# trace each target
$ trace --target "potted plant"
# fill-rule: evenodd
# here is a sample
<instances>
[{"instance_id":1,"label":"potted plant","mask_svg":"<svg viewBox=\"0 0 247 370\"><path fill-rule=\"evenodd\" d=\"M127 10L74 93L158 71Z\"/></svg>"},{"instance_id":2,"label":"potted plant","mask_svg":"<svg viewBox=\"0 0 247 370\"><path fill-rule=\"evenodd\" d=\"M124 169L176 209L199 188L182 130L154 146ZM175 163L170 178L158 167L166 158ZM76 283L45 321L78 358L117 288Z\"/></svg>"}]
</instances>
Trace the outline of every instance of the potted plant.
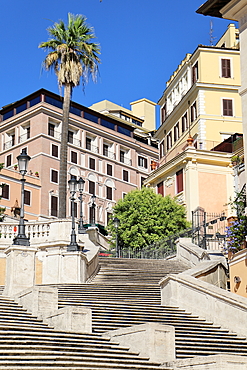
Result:
<instances>
[{"instance_id":1,"label":"potted plant","mask_svg":"<svg viewBox=\"0 0 247 370\"><path fill-rule=\"evenodd\" d=\"M239 156L240 155L234 155L231 159L232 164L235 166L240 164L241 160Z\"/></svg>"},{"instance_id":2,"label":"potted plant","mask_svg":"<svg viewBox=\"0 0 247 370\"><path fill-rule=\"evenodd\" d=\"M39 177L39 172L37 170L35 173L36 178L37 177Z\"/></svg>"},{"instance_id":3,"label":"potted plant","mask_svg":"<svg viewBox=\"0 0 247 370\"><path fill-rule=\"evenodd\" d=\"M15 171L16 170L18 169L18 165L16 163L14 166Z\"/></svg>"}]
</instances>

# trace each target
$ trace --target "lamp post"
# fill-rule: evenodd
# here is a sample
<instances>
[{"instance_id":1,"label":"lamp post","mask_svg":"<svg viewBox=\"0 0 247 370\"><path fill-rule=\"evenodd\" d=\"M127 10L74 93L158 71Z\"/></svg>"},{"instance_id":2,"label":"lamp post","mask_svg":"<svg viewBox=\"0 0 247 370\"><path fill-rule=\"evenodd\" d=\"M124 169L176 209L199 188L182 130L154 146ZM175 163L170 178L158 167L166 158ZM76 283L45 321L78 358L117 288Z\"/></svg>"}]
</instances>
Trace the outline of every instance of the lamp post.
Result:
<instances>
[{"instance_id":1,"label":"lamp post","mask_svg":"<svg viewBox=\"0 0 247 370\"><path fill-rule=\"evenodd\" d=\"M96 226L95 223L95 214L96 202L95 204L96 197L97 196L93 195L91 197L92 206L91 204L92 210L92 222L91 226L95 227Z\"/></svg>"},{"instance_id":2,"label":"lamp post","mask_svg":"<svg viewBox=\"0 0 247 370\"><path fill-rule=\"evenodd\" d=\"M77 188L78 181L74 175L72 175L70 180L68 182L71 196L70 198L72 202L71 205L72 224L71 237L71 241L67 248L68 251L75 251L79 250L79 247L76 241L75 224L75 195Z\"/></svg>"},{"instance_id":3,"label":"lamp post","mask_svg":"<svg viewBox=\"0 0 247 370\"><path fill-rule=\"evenodd\" d=\"M21 204L20 215L20 219L18 227L18 235L14 238L13 243L13 245L20 245L29 246L30 242L29 238L25 235L24 212L24 184L26 180L24 178L27 171L28 164L31 158L26 152L26 149L22 149L22 150L21 154L17 157L19 171L22 176L21 181Z\"/></svg>"},{"instance_id":4,"label":"lamp post","mask_svg":"<svg viewBox=\"0 0 247 370\"><path fill-rule=\"evenodd\" d=\"M120 252L118 242L118 229L120 222L120 220L116 217L114 217L113 222L114 226L116 230L116 256L117 258L120 257Z\"/></svg>"},{"instance_id":5,"label":"lamp post","mask_svg":"<svg viewBox=\"0 0 247 370\"><path fill-rule=\"evenodd\" d=\"M83 200L82 196L84 188L85 180L80 177L78 181L79 192L79 196L78 198L80 201L80 216L78 230L78 234L85 234L86 230L83 225L83 215L82 206Z\"/></svg>"}]
</instances>

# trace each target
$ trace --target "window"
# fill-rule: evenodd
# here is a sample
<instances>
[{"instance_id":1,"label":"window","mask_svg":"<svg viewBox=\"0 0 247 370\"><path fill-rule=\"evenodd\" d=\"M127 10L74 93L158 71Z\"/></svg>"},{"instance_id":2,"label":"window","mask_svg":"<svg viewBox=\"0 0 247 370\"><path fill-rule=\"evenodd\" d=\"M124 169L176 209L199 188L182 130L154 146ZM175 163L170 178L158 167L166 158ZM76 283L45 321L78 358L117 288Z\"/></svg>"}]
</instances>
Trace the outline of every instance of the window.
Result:
<instances>
[{"instance_id":1,"label":"window","mask_svg":"<svg viewBox=\"0 0 247 370\"><path fill-rule=\"evenodd\" d=\"M182 133L185 132L188 127L187 115L187 111L182 118Z\"/></svg>"},{"instance_id":2,"label":"window","mask_svg":"<svg viewBox=\"0 0 247 370\"><path fill-rule=\"evenodd\" d=\"M86 149L91 151L91 142L92 142L91 138L87 137L86 138Z\"/></svg>"},{"instance_id":3,"label":"window","mask_svg":"<svg viewBox=\"0 0 247 370\"><path fill-rule=\"evenodd\" d=\"M197 111L196 102L194 102L191 106L191 122L193 122L197 117Z\"/></svg>"},{"instance_id":4,"label":"window","mask_svg":"<svg viewBox=\"0 0 247 370\"><path fill-rule=\"evenodd\" d=\"M31 138L30 137L30 126L28 126L26 127L26 131L27 139Z\"/></svg>"},{"instance_id":5,"label":"window","mask_svg":"<svg viewBox=\"0 0 247 370\"><path fill-rule=\"evenodd\" d=\"M121 150L120 151L120 162L124 163L125 156L125 152Z\"/></svg>"},{"instance_id":6,"label":"window","mask_svg":"<svg viewBox=\"0 0 247 370\"><path fill-rule=\"evenodd\" d=\"M5 199L9 199L9 185L7 184L2 184L2 198Z\"/></svg>"},{"instance_id":7,"label":"window","mask_svg":"<svg viewBox=\"0 0 247 370\"><path fill-rule=\"evenodd\" d=\"M113 165L107 164L107 175L112 176L112 166Z\"/></svg>"},{"instance_id":8,"label":"window","mask_svg":"<svg viewBox=\"0 0 247 370\"><path fill-rule=\"evenodd\" d=\"M223 115L226 116L233 116L233 103L231 99L223 99Z\"/></svg>"},{"instance_id":9,"label":"window","mask_svg":"<svg viewBox=\"0 0 247 370\"><path fill-rule=\"evenodd\" d=\"M56 183L58 183L58 171L52 169L51 172L51 182Z\"/></svg>"},{"instance_id":10,"label":"window","mask_svg":"<svg viewBox=\"0 0 247 370\"><path fill-rule=\"evenodd\" d=\"M183 191L183 171L182 169L177 172L176 173L176 181L177 189L177 193L179 193Z\"/></svg>"},{"instance_id":11,"label":"window","mask_svg":"<svg viewBox=\"0 0 247 370\"><path fill-rule=\"evenodd\" d=\"M108 186L106 186L106 199L111 200L112 200L112 188Z\"/></svg>"},{"instance_id":12,"label":"window","mask_svg":"<svg viewBox=\"0 0 247 370\"><path fill-rule=\"evenodd\" d=\"M6 167L7 167L11 166L12 158L11 154L7 156L6 159Z\"/></svg>"},{"instance_id":13,"label":"window","mask_svg":"<svg viewBox=\"0 0 247 370\"><path fill-rule=\"evenodd\" d=\"M231 78L231 60L229 59L221 59L221 76L225 78Z\"/></svg>"},{"instance_id":14,"label":"window","mask_svg":"<svg viewBox=\"0 0 247 370\"><path fill-rule=\"evenodd\" d=\"M52 145L52 156L59 158L58 157L58 146L53 144Z\"/></svg>"},{"instance_id":15,"label":"window","mask_svg":"<svg viewBox=\"0 0 247 370\"><path fill-rule=\"evenodd\" d=\"M90 169L95 170L95 159L93 158L89 158L89 167Z\"/></svg>"},{"instance_id":16,"label":"window","mask_svg":"<svg viewBox=\"0 0 247 370\"><path fill-rule=\"evenodd\" d=\"M160 143L159 148L159 153L160 159L163 157L165 152L164 147L164 140Z\"/></svg>"},{"instance_id":17,"label":"window","mask_svg":"<svg viewBox=\"0 0 247 370\"><path fill-rule=\"evenodd\" d=\"M192 84L193 84L197 81L199 76L198 73L198 62L196 62L192 68Z\"/></svg>"},{"instance_id":18,"label":"window","mask_svg":"<svg viewBox=\"0 0 247 370\"><path fill-rule=\"evenodd\" d=\"M15 144L15 134L12 134L11 137L11 141L13 147Z\"/></svg>"},{"instance_id":19,"label":"window","mask_svg":"<svg viewBox=\"0 0 247 370\"><path fill-rule=\"evenodd\" d=\"M166 102L163 107L161 109L161 114L162 124L165 120L167 115L166 104Z\"/></svg>"},{"instance_id":20,"label":"window","mask_svg":"<svg viewBox=\"0 0 247 370\"><path fill-rule=\"evenodd\" d=\"M58 198L55 196L51 196L51 216L57 217L58 211Z\"/></svg>"},{"instance_id":21,"label":"window","mask_svg":"<svg viewBox=\"0 0 247 370\"><path fill-rule=\"evenodd\" d=\"M68 131L68 142L73 144L73 132L72 131Z\"/></svg>"},{"instance_id":22,"label":"window","mask_svg":"<svg viewBox=\"0 0 247 370\"><path fill-rule=\"evenodd\" d=\"M106 217L107 215L106 220L108 226L109 223L112 218L112 213L108 212L107 213Z\"/></svg>"},{"instance_id":23,"label":"window","mask_svg":"<svg viewBox=\"0 0 247 370\"><path fill-rule=\"evenodd\" d=\"M93 195L95 194L95 182L89 180L89 193Z\"/></svg>"},{"instance_id":24,"label":"window","mask_svg":"<svg viewBox=\"0 0 247 370\"><path fill-rule=\"evenodd\" d=\"M170 132L167 136L167 150L169 150L172 146L172 133Z\"/></svg>"},{"instance_id":25,"label":"window","mask_svg":"<svg viewBox=\"0 0 247 370\"><path fill-rule=\"evenodd\" d=\"M89 223L92 224L95 222L95 208L91 207L89 207Z\"/></svg>"},{"instance_id":26,"label":"window","mask_svg":"<svg viewBox=\"0 0 247 370\"><path fill-rule=\"evenodd\" d=\"M143 184L146 178L145 177L141 177L141 187L143 187Z\"/></svg>"},{"instance_id":27,"label":"window","mask_svg":"<svg viewBox=\"0 0 247 370\"><path fill-rule=\"evenodd\" d=\"M127 182L129 181L129 175L128 171L124 170L123 171L123 180Z\"/></svg>"},{"instance_id":28,"label":"window","mask_svg":"<svg viewBox=\"0 0 247 370\"><path fill-rule=\"evenodd\" d=\"M48 125L48 135L54 137L55 135L55 125L50 123Z\"/></svg>"},{"instance_id":29,"label":"window","mask_svg":"<svg viewBox=\"0 0 247 370\"><path fill-rule=\"evenodd\" d=\"M107 144L103 144L103 155L108 157L109 153L109 146Z\"/></svg>"},{"instance_id":30,"label":"window","mask_svg":"<svg viewBox=\"0 0 247 370\"><path fill-rule=\"evenodd\" d=\"M157 190L158 194L162 194L160 195L164 196L164 186L163 181L157 184Z\"/></svg>"},{"instance_id":31,"label":"window","mask_svg":"<svg viewBox=\"0 0 247 370\"><path fill-rule=\"evenodd\" d=\"M174 142L178 140L179 138L179 123L177 123L174 127Z\"/></svg>"},{"instance_id":32,"label":"window","mask_svg":"<svg viewBox=\"0 0 247 370\"><path fill-rule=\"evenodd\" d=\"M138 166L146 168L148 167L147 164L147 158L146 158L139 156L138 157Z\"/></svg>"},{"instance_id":33,"label":"window","mask_svg":"<svg viewBox=\"0 0 247 370\"><path fill-rule=\"evenodd\" d=\"M77 164L77 152L71 151L71 162Z\"/></svg>"},{"instance_id":34,"label":"window","mask_svg":"<svg viewBox=\"0 0 247 370\"><path fill-rule=\"evenodd\" d=\"M24 190L24 203L25 205L29 205L30 207L31 201L31 192L27 190Z\"/></svg>"}]
</instances>

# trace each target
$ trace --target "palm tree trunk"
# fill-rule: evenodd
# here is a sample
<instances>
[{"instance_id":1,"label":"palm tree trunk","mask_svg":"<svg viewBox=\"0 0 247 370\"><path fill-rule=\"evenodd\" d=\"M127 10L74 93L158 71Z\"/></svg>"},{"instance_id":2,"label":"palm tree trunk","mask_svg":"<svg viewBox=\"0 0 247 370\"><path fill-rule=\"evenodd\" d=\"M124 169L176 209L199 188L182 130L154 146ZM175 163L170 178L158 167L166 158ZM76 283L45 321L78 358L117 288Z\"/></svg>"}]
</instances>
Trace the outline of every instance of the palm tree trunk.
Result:
<instances>
[{"instance_id":1,"label":"palm tree trunk","mask_svg":"<svg viewBox=\"0 0 247 370\"><path fill-rule=\"evenodd\" d=\"M62 132L61 137L60 160L59 184L59 207L58 218L66 218L67 190L67 167L68 145L68 135L69 115L70 103L72 90L72 86L69 84L64 85L64 94L63 111Z\"/></svg>"}]
</instances>

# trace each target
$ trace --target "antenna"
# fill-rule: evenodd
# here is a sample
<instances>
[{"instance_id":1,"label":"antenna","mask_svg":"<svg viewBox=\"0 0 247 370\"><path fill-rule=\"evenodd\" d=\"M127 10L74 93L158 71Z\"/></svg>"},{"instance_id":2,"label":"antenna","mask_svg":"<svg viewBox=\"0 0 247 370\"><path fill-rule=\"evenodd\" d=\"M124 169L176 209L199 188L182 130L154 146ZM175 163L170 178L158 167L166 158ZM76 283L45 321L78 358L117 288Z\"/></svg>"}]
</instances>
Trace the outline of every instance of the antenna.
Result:
<instances>
[{"instance_id":1,"label":"antenna","mask_svg":"<svg viewBox=\"0 0 247 370\"><path fill-rule=\"evenodd\" d=\"M209 31L210 39L210 45L213 46L214 42L214 40L217 38L213 36L213 31L214 33L213 26L213 22L214 21L210 20L210 33Z\"/></svg>"}]
</instances>

